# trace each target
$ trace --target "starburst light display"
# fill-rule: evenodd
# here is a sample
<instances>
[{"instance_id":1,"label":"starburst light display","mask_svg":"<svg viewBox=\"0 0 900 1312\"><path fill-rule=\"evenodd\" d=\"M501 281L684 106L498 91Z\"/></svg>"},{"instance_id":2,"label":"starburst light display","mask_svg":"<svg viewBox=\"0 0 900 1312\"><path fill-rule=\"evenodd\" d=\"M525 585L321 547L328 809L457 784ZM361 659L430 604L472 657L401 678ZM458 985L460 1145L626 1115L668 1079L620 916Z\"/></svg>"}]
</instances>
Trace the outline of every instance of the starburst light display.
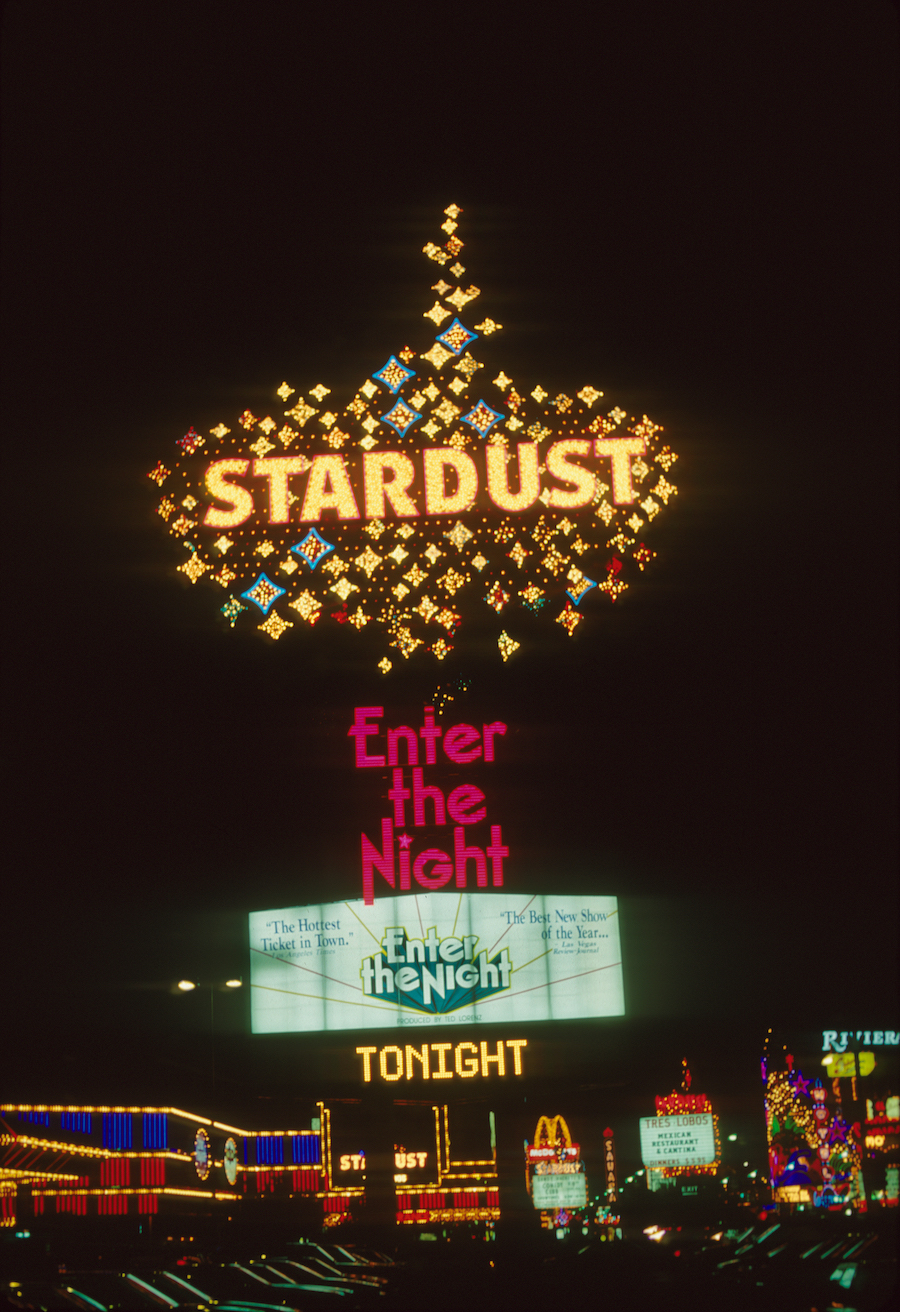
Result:
<instances>
[{"instance_id":1,"label":"starburst light display","mask_svg":"<svg viewBox=\"0 0 900 1312\"><path fill-rule=\"evenodd\" d=\"M580 631L582 620L619 600L657 555L646 543L651 524L678 496L672 468L677 459L655 422L603 404L603 391L589 383L557 394L501 369L493 338L504 326L472 309L480 288L445 281L462 276L459 206L444 211L456 227L447 241L426 243L422 254L444 271L434 285L426 275L424 299L440 298L420 316L422 339L414 346L397 343L353 390L295 378L272 389L269 414L244 409L202 435L191 425L149 474L159 513L179 552L181 576L215 594L214 607L232 629L254 629L272 643L327 619L340 622L347 633L381 632L386 650L376 664L384 674L397 666L397 656L444 660L464 639L467 621L495 626L496 651L503 662L519 651L536 614L565 642Z\"/></svg>"}]
</instances>

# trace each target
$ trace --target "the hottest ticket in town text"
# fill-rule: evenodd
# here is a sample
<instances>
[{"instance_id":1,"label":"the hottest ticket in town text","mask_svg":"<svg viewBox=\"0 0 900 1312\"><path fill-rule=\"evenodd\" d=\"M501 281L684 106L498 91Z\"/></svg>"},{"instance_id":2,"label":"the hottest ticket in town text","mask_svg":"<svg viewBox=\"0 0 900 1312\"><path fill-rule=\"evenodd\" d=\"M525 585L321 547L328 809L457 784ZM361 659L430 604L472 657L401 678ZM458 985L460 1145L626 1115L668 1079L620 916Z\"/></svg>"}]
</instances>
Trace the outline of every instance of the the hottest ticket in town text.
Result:
<instances>
[{"instance_id":1,"label":"the hottest ticket in town text","mask_svg":"<svg viewBox=\"0 0 900 1312\"><path fill-rule=\"evenodd\" d=\"M380 898L367 907L362 900L253 912L249 918L253 1033L271 1033L439 1025L460 1021L485 1024L601 1017L625 1014L617 901L615 897L441 892Z\"/></svg>"}]
</instances>

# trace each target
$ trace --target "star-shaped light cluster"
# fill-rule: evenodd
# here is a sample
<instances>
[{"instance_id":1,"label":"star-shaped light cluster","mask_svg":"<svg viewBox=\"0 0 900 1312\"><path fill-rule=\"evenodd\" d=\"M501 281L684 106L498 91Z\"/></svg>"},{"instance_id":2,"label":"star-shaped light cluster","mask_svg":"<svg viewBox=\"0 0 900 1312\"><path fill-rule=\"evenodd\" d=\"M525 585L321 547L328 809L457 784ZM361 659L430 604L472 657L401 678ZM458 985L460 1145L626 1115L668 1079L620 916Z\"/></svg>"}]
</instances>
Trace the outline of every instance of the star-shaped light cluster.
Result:
<instances>
[{"instance_id":1,"label":"star-shaped light cluster","mask_svg":"<svg viewBox=\"0 0 900 1312\"><path fill-rule=\"evenodd\" d=\"M459 643L467 626L494 629L497 656L507 662L528 640L537 616L562 638L574 636L586 614L614 603L657 555L646 543L650 524L678 495L672 472L677 456L663 440L662 429L645 415L631 419L621 407L604 408L602 390L588 383L569 394L511 377L495 360L492 338L504 325L473 310L480 288L462 281L464 243L457 233L460 208L447 207L446 241L426 243L424 254L442 273L427 289L420 342L398 344L354 390L294 379L275 387L263 414L260 400L201 435L192 425L149 474L161 518L180 551L179 573L191 583L218 591L217 609L230 627L255 627L270 642L333 619L355 633L381 633L385 647L376 665L385 674L413 654L443 661ZM226 461L245 476L272 456L280 458L284 480L248 477L236 480L253 487L253 513L226 531L206 518L219 503L206 483L210 464ZM376 517L365 518L364 453L396 453L411 471L405 514L390 494ZM587 453L612 457L580 463L581 487L573 494L560 444L569 442L569 459ZM630 500L623 497L614 453L619 438L629 447ZM487 495L485 470L497 480L505 470L506 493L496 501ZM424 513L428 505L457 497L453 513ZM315 479L319 510L304 515ZM466 484L464 471L481 461L481 477ZM520 454L534 452L531 466Z\"/></svg>"}]
</instances>

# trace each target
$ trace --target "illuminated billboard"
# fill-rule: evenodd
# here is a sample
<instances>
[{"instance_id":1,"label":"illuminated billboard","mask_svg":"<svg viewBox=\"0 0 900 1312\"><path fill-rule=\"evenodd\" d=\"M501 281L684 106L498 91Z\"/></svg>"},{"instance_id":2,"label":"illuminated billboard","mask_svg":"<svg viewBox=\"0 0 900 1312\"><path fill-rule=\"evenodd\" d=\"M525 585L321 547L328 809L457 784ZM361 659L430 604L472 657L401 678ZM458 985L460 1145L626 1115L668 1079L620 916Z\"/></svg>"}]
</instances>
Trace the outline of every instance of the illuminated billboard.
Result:
<instances>
[{"instance_id":1,"label":"illuminated billboard","mask_svg":"<svg viewBox=\"0 0 900 1312\"><path fill-rule=\"evenodd\" d=\"M532 1184L533 1203L535 1208L540 1210L563 1209L572 1210L587 1207L587 1177L583 1174L574 1174L535 1175Z\"/></svg>"},{"instance_id":2,"label":"illuminated billboard","mask_svg":"<svg viewBox=\"0 0 900 1312\"><path fill-rule=\"evenodd\" d=\"M252 1032L267 1033L484 1023L526 1022L624 1015L624 997L616 897L461 892L419 894L382 898L367 906L362 900L251 913L249 920Z\"/></svg>"},{"instance_id":3,"label":"illuminated billboard","mask_svg":"<svg viewBox=\"0 0 900 1312\"><path fill-rule=\"evenodd\" d=\"M641 1155L645 1168L673 1168L710 1165L716 1161L716 1151L714 1117L711 1112L688 1115L674 1115L640 1118Z\"/></svg>"}]
</instances>

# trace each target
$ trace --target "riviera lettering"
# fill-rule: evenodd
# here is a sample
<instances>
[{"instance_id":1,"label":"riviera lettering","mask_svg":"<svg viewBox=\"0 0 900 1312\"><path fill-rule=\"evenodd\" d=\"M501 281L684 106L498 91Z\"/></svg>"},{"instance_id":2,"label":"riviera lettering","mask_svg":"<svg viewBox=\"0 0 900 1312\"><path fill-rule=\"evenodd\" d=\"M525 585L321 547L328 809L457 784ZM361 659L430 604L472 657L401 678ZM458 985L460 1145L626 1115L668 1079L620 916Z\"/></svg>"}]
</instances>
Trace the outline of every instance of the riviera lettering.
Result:
<instances>
[{"instance_id":1,"label":"riviera lettering","mask_svg":"<svg viewBox=\"0 0 900 1312\"><path fill-rule=\"evenodd\" d=\"M248 521L258 508L253 489L239 479L266 480L268 524L288 524L292 500L299 504L298 523L319 523L325 511L335 512L338 520L382 519L389 509L399 518L433 515L459 514L469 508L483 486L491 503L506 514L528 510L542 497L538 443L520 443L512 457L512 479L518 490L511 489L506 450L495 445L485 448L484 462L450 447L423 449L419 470L410 456L391 450L366 452L356 467L344 456L332 452L311 457L285 456L255 459L229 458L213 462L205 469L206 490L215 503L207 508L204 525L217 528L235 528ZM566 439L552 444L546 452L545 467L555 481L545 484L547 505L554 509L576 509L592 502L596 486L594 471L579 463L574 457L607 460L613 500L618 504L630 504L635 500L630 461L645 451L645 440L635 437L597 439ZM299 496L299 478L307 477L304 494Z\"/></svg>"}]
</instances>

